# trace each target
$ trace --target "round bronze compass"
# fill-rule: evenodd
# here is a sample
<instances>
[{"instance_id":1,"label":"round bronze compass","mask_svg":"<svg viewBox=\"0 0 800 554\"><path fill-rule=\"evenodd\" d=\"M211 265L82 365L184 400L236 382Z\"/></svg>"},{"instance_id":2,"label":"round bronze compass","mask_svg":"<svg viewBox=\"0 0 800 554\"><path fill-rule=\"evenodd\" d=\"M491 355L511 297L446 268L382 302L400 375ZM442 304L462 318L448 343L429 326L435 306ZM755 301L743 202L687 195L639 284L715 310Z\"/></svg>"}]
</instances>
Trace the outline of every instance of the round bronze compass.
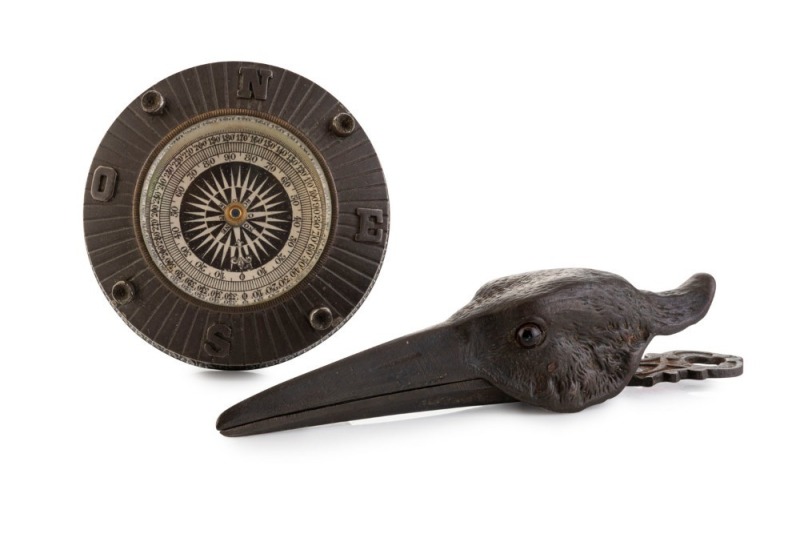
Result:
<instances>
[{"instance_id":1,"label":"round bronze compass","mask_svg":"<svg viewBox=\"0 0 800 554\"><path fill-rule=\"evenodd\" d=\"M333 96L307 79L277 67L245 62L224 62L195 67L173 75L151 87L126 108L104 136L90 168L84 198L84 230L89 256L101 288L120 315L139 335L166 352L192 364L225 369L243 369L275 364L299 354L325 339L351 316L370 290L383 260L389 228L389 202L382 170L371 143L352 115Z\"/></svg>"}]
</instances>

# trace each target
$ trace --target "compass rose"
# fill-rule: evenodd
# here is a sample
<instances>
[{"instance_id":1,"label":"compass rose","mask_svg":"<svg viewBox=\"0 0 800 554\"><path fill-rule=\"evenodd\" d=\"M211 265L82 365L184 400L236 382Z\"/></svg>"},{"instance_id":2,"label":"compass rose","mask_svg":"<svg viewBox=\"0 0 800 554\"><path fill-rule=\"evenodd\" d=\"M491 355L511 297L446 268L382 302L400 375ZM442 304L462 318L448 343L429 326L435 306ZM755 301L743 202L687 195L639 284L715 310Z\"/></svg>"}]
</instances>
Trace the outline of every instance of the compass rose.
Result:
<instances>
[{"instance_id":1,"label":"compass rose","mask_svg":"<svg viewBox=\"0 0 800 554\"><path fill-rule=\"evenodd\" d=\"M214 268L240 272L260 267L275 256L287 241L291 225L291 208L289 196L281 183L267 170L254 165L233 162L213 167L202 174L194 181L183 197L180 208L181 229L191 250L205 263Z\"/></svg>"}]
</instances>

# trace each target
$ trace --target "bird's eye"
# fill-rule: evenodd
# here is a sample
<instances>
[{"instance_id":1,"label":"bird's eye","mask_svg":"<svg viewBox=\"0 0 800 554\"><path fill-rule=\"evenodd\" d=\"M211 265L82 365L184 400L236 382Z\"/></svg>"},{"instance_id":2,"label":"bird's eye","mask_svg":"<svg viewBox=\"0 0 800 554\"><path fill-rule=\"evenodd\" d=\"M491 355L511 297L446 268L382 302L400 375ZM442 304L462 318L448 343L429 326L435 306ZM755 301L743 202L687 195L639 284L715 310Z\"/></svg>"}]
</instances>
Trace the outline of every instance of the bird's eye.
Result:
<instances>
[{"instance_id":1,"label":"bird's eye","mask_svg":"<svg viewBox=\"0 0 800 554\"><path fill-rule=\"evenodd\" d=\"M519 345L524 348L532 348L541 344L544 338L544 333L542 329L538 324L532 323L525 323L516 330L516 339Z\"/></svg>"}]
</instances>

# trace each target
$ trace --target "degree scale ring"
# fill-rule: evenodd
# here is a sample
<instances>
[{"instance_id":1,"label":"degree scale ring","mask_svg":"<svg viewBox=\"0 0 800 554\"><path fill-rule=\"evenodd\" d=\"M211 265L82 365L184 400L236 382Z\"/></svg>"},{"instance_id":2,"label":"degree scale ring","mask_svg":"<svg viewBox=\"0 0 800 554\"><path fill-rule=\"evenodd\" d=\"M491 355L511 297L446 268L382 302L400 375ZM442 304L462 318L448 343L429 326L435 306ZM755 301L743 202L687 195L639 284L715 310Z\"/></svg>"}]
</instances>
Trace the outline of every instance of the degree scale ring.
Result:
<instances>
[{"instance_id":1,"label":"degree scale ring","mask_svg":"<svg viewBox=\"0 0 800 554\"><path fill-rule=\"evenodd\" d=\"M177 135L159 152L144 178L139 203L140 224L144 242L152 260L171 283L198 300L225 306L244 306L269 301L290 290L311 271L321 256L330 231L331 197L327 179L318 160L296 136L273 122L246 115L230 115L206 118Z\"/></svg>"},{"instance_id":2,"label":"degree scale ring","mask_svg":"<svg viewBox=\"0 0 800 554\"><path fill-rule=\"evenodd\" d=\"M195 67L171 76L142 93L116 120L102 141L89 172L84 199L84 227L88 252L95 274L108 299L128 325L149 342L173 356L196 365L225 369L246 369L275 364L299 354L325 339L349 318L368 294L382 264L389 227L389 201L382 170L370 141L351 114L335 98L309 80L277 67L245 62L227 62ZM344 119L352 124L345 131L339 123Z\"/></svg>"}]
</instances>

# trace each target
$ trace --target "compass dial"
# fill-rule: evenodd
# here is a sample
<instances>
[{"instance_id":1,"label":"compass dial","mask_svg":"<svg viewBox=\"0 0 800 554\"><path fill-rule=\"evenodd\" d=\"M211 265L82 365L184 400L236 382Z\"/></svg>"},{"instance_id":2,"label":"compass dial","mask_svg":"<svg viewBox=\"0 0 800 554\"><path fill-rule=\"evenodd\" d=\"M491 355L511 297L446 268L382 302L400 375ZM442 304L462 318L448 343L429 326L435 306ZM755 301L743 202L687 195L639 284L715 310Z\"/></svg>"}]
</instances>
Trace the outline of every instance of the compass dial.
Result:
<instances>
[{"instance_id":1,"label":"compass dial","mask_svg":"<svg viewBox=\"0 0 800 554\"><path fill-rule=\"evenodd\" d=\"M369 292L382 265L389 229L389 202L382 169L371 143L356 119L335 97L310 80L278 67L249 62L225 62L192 67L160 81L138 96L116 119L101 142L90 168L84 194L84 226L87 249L95 275L109 302L130 328L156 347L188 363L220 369L247 369L275 364L302 353L328 337L354 314Z\"/></svg>"},{"instance_id":2,"label":"compass dial","mask_svg":"<svg viewBox=\"0 0 800 554\"><path fill-rule=\"evenodd\" d=\"M331 203L329 184L320 163L312 152L298 137L274 122L249 115L227 115L211 117L193 125L170 140L153 161L144 179L139 208L142 237L151 257L164 276L182 291L198 300L224 306L243 306L269 301L289 291L308 275L322 255L330 231Z\"/></svg>"}]
</instances>

